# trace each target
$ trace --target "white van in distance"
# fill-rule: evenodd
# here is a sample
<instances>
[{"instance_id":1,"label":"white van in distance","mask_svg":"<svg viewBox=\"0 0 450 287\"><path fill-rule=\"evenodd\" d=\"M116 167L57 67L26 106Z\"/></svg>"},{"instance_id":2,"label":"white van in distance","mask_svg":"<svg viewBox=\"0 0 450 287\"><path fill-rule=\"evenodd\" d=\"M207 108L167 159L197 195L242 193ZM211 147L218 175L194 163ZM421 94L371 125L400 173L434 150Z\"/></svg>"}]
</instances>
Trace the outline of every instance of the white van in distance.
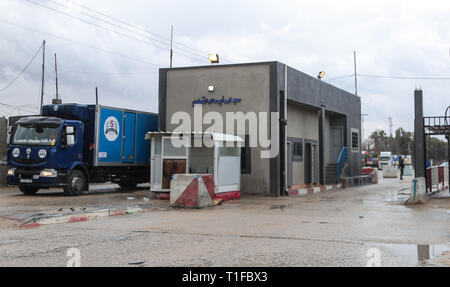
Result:
<instances>
[{"instance_id":1,"label":"white van in distance","mask_svg":"<svg viewBox=\"0 0 450 287\"><path fill-rule=\"evenodd\" d=\"M393 165L392 154L391 152L381 152L379 156L379 162L378 169L381 170L383 169L383 166L387 166L388 165L392 166Z\"/></svg>"}]
</instances>

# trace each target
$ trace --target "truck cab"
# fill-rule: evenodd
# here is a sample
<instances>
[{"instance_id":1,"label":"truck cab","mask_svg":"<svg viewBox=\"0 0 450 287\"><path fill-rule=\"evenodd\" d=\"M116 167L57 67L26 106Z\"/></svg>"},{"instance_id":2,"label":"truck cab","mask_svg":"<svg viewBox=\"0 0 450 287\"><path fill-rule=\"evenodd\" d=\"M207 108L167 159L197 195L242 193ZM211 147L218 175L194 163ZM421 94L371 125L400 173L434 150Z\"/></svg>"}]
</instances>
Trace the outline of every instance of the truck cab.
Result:
<instances>
[{"instance_id":1,"label":"truck cab","mask_svg":"<svg viewBox=\"0 0 450 287\"><path fill-rule=\"evenodd\" d=\"M68 186L68 176L74 177L71 171L78 166L82 167L86 165L83 161L83 122L75 120L67 120L56 117L25 117L16 122L17 127L11 137L8 149L8 164L9 168L7 176L8 185L18 185L22 193L29 195L36 193L40 188L58 187L69 188L69 191L79 192L75 189L85 189L87 185L87 181L86 174L74 179L71 186ZM79 175L79 171L75 174Z\"/></svg>"},{"instance_id":2,"label":"truck cab","mask_svg":"<svg viewBox=\"0 0 450 287\"><path fill-rule=\"evenodd\" d=\"M7 178L8 184L18 186L23 193L29 195L34 194L40 189L54 187L62 187L67 195L78 195L89 188L89 183L101 183L108 182L117 183L122 188L134 188L137 184L149 182L150 174L150 142L145 139L145 134L149 131L156 131L158 127L158 114L97 105L65 104L43 105L42 116L28 116L20 118L11 128L12 132L9 142L8 153L8 164L9 168Z\"/></svg>"},{"instance_id":3,"label":"truck cab","mask_svg":"<svg viewBox=\"0 0 450 287\"><path fill-rule=\"evenodd\" d=\"M392 166L393 164L392 153L390 152L381 152L379 156L379 163L378 168L379 170L383 170L383 167L388 166Z\"/></svg>"}]
</instances>

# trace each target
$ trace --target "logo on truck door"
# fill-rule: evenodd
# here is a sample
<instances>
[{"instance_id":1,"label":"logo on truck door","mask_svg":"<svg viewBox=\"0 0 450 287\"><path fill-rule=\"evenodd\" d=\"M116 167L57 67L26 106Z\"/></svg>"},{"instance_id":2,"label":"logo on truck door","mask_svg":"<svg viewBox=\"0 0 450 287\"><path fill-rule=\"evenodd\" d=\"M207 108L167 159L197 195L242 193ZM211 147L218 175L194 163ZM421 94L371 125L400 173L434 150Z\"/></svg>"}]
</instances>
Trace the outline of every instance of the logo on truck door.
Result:
<instances>
[{"instance_id":1,"label":"logo on truck door","mask_svg":"<svg viewBox=\"0 0 450 287\"><path fill-rule=\"evenodd\" d=\"M116 140L119 134L120 129L118 120L113 116L111 116L107 118L104 125L104 132L106 139L112 142Z\"/></svg>"}]
</instances>

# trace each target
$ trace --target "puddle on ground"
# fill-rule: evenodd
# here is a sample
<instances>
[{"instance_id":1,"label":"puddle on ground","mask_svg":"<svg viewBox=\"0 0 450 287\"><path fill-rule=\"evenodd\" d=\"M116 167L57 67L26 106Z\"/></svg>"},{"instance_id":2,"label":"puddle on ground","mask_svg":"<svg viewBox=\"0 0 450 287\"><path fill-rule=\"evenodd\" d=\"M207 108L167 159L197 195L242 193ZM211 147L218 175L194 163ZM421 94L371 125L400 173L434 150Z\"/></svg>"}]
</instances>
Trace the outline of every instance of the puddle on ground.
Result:
<instances>
[{"instance_id":1,"label":"puddle on ground","mask_svg":"<svg viewBox=\"0 0 450 287\"><path fill-rule=\"evenodd\" d=\"M373 245L385 247L391 249L396 253L413 259L420 265L425 265L427 260L439 257L446 251L450 251L450 242L449 244L431 245L398 244L373 244Z\"/></svg>"},{"instance_id":2,"label":"puddle on ground","mask_svg":"<svg viewBox=\"0 0 450 287\"><path fill-rule=\"evenodd\" d=\"M272 210L277 209L281 209L283 211L286 209L292 208L293 206L293 204L282 204L280 205L273 205L269 208Z\"/></svg>"}]
</instances>

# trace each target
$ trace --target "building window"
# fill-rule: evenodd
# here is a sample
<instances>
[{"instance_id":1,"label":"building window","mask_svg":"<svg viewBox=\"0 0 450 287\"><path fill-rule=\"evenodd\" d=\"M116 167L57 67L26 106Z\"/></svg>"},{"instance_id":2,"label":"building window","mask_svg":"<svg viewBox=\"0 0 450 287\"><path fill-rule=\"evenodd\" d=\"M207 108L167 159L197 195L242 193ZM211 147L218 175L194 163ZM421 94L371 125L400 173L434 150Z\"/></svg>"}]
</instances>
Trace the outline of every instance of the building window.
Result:
<instances>
[{"instance_id":1,"label":"building window","mask_svg":"<svg viewBox=\"0 0 450 287\"><path fill-rule=\"evenodd\" d=\"M244 147L241 148L241 174L251 174L251 149L249 143L249 135L245 135L245 143Z\"/></svg>"},{"instance_id":2,"label":"building window","mask_svg":"<svg viewBox=\"0 0 450 287\"><path fill-rule=\"evenodd\" d=\"M359 151L359 131L356 129L352 129L351 133L352 141L352 151Z\"/></svg>"},{"instance_id":3,"label":"building window","mask_svg":"<svg viewBox=\"0 0 450 287\"><path fill-rule=\"evenodd\" d=\"M287 152L291 152L292 156L292 161L303 161L303 140L299 138L288 138L288 141L291 142L292 150Z\"/></svg>"}]
</instances>

